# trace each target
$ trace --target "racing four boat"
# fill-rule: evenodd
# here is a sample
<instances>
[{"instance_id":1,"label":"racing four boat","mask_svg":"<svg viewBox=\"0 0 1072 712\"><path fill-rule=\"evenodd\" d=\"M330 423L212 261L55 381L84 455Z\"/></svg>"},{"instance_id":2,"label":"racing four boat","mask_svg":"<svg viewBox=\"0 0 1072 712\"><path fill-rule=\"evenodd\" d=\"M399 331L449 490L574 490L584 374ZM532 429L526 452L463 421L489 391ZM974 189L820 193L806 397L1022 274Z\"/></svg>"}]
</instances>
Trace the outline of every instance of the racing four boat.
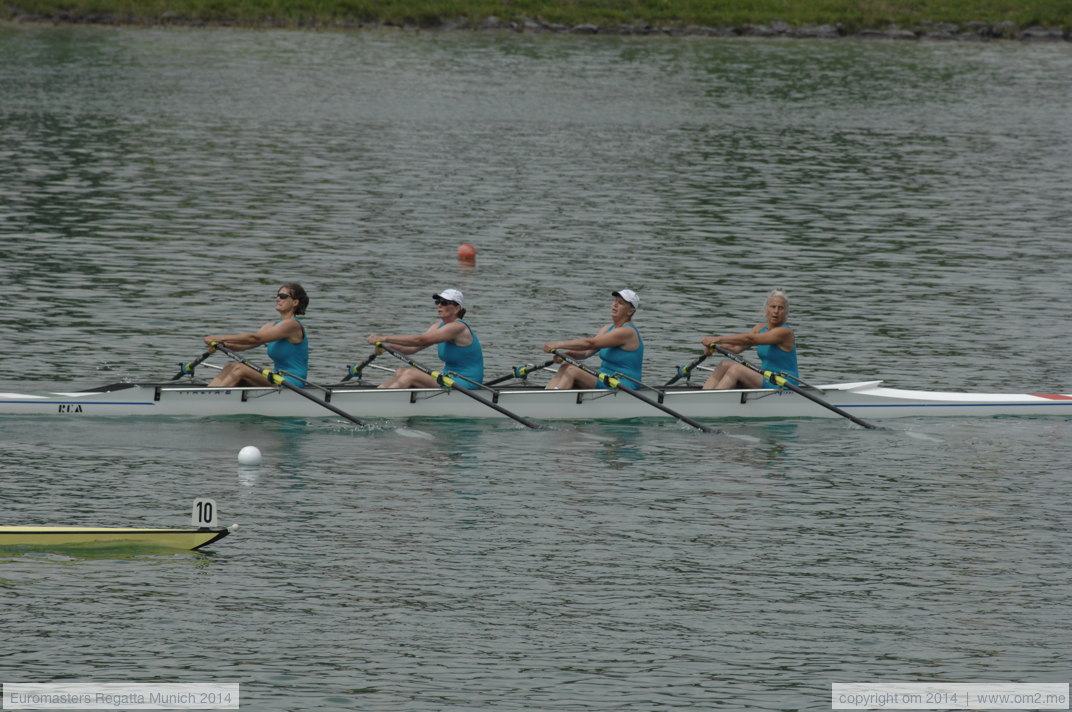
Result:
<instances>
[{"instance_id":1,"label":"racing four boat","mask_svg":"<svg viewBox=\"0 0 1072 712\"><path fill-rule=\"evenodd\" d=\"M113 416L184 416L207 417L243 415L278 417L330 417L334 414L315 401L320 400L359 418L504 418L503 414L480 401L446 388L383 389L343 384L304 388L315 400L280 387L244 387L222 388L173 381L162 383L119 383L86 390L27 393L0 393L0 415L79 417ZM837 408L863 418L877 419L924 416L1072 416L1072 394L1038 393L967 393L886 388L878 380L815 386L804 389ZM678 413L697 419L732 419L837 418L838 414L789 389L702 390L690 385L638 391ZM542 420L613 420L669 416L648 403L612 389L547 390L531 385L479 391L483 398L521 416Z\"/></svg>"}]
</instances>

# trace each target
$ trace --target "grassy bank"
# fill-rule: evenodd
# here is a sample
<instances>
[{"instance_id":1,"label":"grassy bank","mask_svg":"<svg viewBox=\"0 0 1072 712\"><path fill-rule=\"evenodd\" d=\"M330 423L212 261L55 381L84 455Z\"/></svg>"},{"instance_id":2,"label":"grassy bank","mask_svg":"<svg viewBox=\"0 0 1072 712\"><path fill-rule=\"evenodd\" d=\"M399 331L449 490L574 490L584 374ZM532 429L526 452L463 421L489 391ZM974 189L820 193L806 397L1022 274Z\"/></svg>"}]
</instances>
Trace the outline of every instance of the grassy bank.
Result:
<instances>
[{"instance_id":1,"label":"grassy bank","mask_svg":"<svg viewBox=\"0 0 1072 712\"><path fill-rule=\"evenodd\" d=\"M586 31L714 30L743 32L753 28L774 26L784 31L795 28L836 28L839 35L897 27L918 32L944 24L947 31L974 31L999 36L1017 36L1021 29L1035 26L1067 30L1072 27L1072 3L1068 0L828 0L313 0L7 0L0 8L0 18L11 20L41 20L81 22L235 24L257 26L344 26L389 25L423 27L496 27L537 30L575 30L582 26Z\"/></svg>"}]
</instances>

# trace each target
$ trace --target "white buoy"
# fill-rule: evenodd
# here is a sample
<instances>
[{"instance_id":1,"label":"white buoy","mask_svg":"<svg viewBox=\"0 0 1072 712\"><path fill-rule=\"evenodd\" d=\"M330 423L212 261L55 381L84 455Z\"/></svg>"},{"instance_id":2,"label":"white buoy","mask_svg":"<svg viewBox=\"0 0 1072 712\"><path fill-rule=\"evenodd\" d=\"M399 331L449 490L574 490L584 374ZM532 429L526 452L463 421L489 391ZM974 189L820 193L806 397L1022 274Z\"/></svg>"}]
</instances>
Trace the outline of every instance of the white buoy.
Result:
<instances>
[{"instance_id":1,"label":"white buoy","mask_svg":"<svg viewBox=\"0 0 1072 712\"><path fill-rule=\"evenodd\" d=\"M242 448L238 454L238 462L243 465L260 465L262 456L259 449L255 446L250 445Z\"/></svg>"}]
</instances>

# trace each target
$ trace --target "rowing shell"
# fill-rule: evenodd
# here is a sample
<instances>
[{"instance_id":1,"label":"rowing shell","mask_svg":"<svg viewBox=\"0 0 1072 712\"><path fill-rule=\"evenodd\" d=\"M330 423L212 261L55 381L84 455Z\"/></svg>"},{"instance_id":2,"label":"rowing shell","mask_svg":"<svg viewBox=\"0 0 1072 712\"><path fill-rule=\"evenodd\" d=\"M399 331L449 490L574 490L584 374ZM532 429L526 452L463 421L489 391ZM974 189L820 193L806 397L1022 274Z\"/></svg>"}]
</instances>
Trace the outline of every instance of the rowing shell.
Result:
<instances>
[{"instance_id":1,"label":"rowing shell","mask_svg":"<svg viewBox=\"0 0 1072 712\"><path fill-rule=\"evenodd\" d=\"M296 393L274 387L221 388L171 383L120 383L84 391L37 393L0 393L0 415L97 416L184 416L207 417L245 415L280 417L332 417L332 412ZM1025 394L969 393L909 390L881 387L881 380L818 386L812 392L836 407L866 419L920 416L1072 416L1072 394ZM308 392L358 418L504 418L502 414L469 397L441 388L385 389L340 385ZM701 419L742 418L835 418L839 415L792 391L778 389L704 390L693 387L677 387L659 394L647 390L648 395L680 414ZM492 400L513 413L538 420L613 420L669 416L652 405L613 390L545 390L536 386L500 389Z\"/></svg>"},{"instance_id":2,"label":"rowing shell","mask_svg":"<svg viewBox=\"0 0 1072 712\"><path fill-rule=\"evenodd\" d=\"M0 549L37 550L77 549L82 550L106 548L133 548L159 550L168 549L195 550L221 539L236 529L238 524L223 528L176 529L25 526L0 526Z\"/></svg>"}]
</instances>

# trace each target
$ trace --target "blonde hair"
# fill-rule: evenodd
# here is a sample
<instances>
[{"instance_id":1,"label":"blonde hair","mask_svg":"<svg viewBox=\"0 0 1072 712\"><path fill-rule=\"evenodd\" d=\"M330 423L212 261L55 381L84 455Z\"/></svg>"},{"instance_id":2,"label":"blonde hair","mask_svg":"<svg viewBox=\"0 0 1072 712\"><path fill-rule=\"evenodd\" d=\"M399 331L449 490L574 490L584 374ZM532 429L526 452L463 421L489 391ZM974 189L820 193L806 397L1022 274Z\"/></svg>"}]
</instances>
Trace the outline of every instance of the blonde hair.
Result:
<instances>
[{"instance_id":1,"label":"blonde hair","mask_svg":"<svg viewBox=\"0 0 1072 712\"><path fill-rule=\"evenodd\" d=\"M772 299L777 298L784 299L788 307L789 299L786 293L783 289L779 288L771 289L767 296L765 304L769 303Z\"/></svg>"}]
</instances>

